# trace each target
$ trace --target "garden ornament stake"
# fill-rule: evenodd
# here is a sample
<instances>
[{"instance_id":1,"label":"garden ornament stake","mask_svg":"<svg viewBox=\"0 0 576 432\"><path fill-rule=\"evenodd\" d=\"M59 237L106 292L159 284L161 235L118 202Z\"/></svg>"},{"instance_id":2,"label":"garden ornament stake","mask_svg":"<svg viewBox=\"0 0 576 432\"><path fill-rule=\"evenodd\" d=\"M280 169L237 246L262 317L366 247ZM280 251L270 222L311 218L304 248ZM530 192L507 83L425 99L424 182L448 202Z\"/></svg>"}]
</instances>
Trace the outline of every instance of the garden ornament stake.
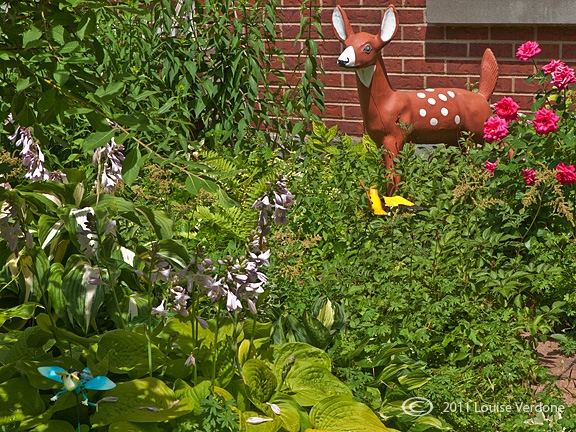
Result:
<instances>
[{"instance_id":1,"label":"garden ornament stake","mask_svg":"<svg viewBox=\"0 0 576 432\"><path fill-rule=\"evenodd\" d=\"M355 34L344 10L338 5L332 15L332 23L336 36L346 47L337 60L341 67L355 69L357 77L357 83L364 124L368 135L379 145L383 145L386 152L384 156L386 167L392 171L394 161L405 142L456 144L463 131L471 132L475 142L482 142L484 122L492 114L488 101L495 87L498 76L498 66L491 49L486 49L482 59L479 88L477 93L462 89L450 88L427 89L418 91L396 91L390 83L381 53L382 48L388 44L398 31L398 15L394 6L390 6L385 10L380 30L376 35L363 32ZM388 189L389 195L393 192L399 180L399 176L393 176L393 183Z\"/></svg>"}]
</instances>

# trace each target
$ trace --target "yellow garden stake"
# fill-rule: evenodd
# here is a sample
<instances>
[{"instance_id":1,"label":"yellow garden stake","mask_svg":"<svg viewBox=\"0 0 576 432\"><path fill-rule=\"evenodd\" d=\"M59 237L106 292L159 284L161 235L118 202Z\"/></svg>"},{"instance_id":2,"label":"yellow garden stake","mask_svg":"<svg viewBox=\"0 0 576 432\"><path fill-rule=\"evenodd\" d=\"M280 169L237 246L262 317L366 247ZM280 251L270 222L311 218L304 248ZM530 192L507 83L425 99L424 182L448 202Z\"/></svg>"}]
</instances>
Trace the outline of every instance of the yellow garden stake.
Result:
<instances>
[{"instance_id":1,"label":"yellow garden stake","mask_svg":"<svg viewBox=\"0 0 576 432\"><path fill-rule=\"evenodd\" d=\"M372 210L375 215L386 215L387 213L383 208L381 200L379 194L377 186L370 186L368 192L368 196L371 206Z\"/></svg>"}]
</instances>

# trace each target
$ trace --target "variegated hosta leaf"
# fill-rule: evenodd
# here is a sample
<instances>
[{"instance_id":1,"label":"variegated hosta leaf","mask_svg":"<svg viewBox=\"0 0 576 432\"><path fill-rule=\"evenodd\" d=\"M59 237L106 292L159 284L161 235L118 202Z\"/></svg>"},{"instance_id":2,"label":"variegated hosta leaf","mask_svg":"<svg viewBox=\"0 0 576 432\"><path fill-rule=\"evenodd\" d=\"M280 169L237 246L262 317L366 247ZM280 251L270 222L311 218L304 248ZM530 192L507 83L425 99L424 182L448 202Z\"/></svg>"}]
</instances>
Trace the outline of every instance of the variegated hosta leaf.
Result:
<instances>
[{"instance_id":1,"label":"variegated hosta leaf","mask_svg":"<svg viewBox=\"0 0 576 432\"><path fill-rule=\"evenodd\" d=\"M244 364L242 368L242 374L248 389L248 394L250 398L254 403L263 402L267 402L275 391L277 386L277 381L275 376L271 369L261 360L257 359L249 359Z\"/></svg>"}]
</instances>

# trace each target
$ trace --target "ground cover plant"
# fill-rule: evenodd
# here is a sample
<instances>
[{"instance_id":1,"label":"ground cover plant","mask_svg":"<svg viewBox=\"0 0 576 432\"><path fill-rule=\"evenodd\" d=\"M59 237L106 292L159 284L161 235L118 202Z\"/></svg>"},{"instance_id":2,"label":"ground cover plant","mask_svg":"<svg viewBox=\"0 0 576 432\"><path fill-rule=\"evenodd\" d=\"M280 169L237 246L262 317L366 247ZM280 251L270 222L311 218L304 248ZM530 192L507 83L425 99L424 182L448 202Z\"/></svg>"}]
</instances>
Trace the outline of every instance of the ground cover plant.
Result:
<instances>
[{"instance_id":1,"label":"ground cover plant","mask_svg":"<svg viewBox=\"0 0 576 432\"><path fill-rule=\"evenodd\" d=\"M308 38L301 58L305 71L300 83L290 83L271 66L282 54L272 48L275 35L275 1L235 2L150 2L142 9L139 2L61 1L5 2L1 25L0 180L0 427L7 431L280 431L569 430L573 427L570 408L560 415L534 412L480 412L460 408L468 403L550 405L562 403L552 386L537 392L533 386L546 383L545 370L537 366L532 346L540 337L556 337L570 350L574 304L573 275L574 112L571 104L570 71L557 62L538 72L535 79L544 86L532 115L514 118L512 102L500 102L495 117L486 126L487 147L476 148L463 141L461 149L439 148L421 157L408 144L396 165L404 178L399 190L424 208L416 214L392 210L388 217L375 217L369 209L363 184L385 188L387 176L379 151L368 138L358 143L312 119L313 106L322 106L314 39ZM314 1L302 2L302 36L320 28ZM435 406L428 415L422 398Z\"/></svg>"}]
</instances>

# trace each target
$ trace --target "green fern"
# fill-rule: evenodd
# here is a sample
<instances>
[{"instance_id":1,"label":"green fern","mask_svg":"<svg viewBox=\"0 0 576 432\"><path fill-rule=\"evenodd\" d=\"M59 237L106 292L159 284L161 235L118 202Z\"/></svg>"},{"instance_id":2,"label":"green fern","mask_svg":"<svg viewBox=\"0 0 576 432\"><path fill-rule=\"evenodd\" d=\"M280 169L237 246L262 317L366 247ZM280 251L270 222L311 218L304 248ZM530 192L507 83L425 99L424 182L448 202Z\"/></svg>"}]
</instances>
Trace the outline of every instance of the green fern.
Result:
<instances>
[{"instance_id":1,"label":"green fern","mask_svg":"<svg viewBox=\"0 0 576 432\"><path fill-rule=\"evenodd\" d=\"M198 206L194 215L201 225L206 225L227 237L231 237L240 240L245 241L248 237L256 225L257 213L244 211L239 207L232 207L228 208L214 207Z\"/></svg>"}]
</instances>

